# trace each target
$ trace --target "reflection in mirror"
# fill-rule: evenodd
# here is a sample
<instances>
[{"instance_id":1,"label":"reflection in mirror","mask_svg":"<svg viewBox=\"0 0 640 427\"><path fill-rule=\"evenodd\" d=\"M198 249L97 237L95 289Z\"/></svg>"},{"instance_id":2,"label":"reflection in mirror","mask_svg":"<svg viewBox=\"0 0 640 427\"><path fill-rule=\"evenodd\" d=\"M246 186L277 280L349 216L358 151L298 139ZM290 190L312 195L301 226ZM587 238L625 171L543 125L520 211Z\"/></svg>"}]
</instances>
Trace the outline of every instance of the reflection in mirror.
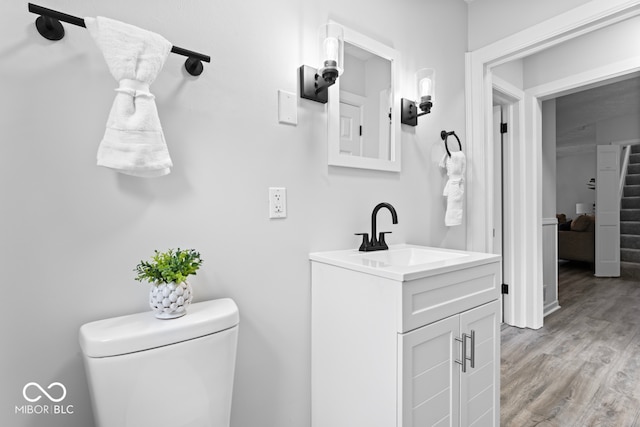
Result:
<instances>
[{"instance_id":1,"label":"reflection in mirror","mask_svg":"<svg viewBox=\"0 0 640 427\"><path fill-rule=\"evenodd\" d=\"M329 88L328 117L328 144L330 165L391 171L400 171L400 145L399 108L395 106L396 69L398 65L398 53L389 47L345 27L344 60L344 71L335 85Z\"/></svg>"},{"instance_id":2,"label":"reflection in mirror","mask_svg":"<svg viewBox=\"0 0 640 427\"><path fill-rule=\"evenodd\" d=\"M391 118L391 62L372 53L349 43L345 43L345 72L341 78L340 103L340 155L346 155L368 157L390 160Z\"/></svg>"}]
</instances>

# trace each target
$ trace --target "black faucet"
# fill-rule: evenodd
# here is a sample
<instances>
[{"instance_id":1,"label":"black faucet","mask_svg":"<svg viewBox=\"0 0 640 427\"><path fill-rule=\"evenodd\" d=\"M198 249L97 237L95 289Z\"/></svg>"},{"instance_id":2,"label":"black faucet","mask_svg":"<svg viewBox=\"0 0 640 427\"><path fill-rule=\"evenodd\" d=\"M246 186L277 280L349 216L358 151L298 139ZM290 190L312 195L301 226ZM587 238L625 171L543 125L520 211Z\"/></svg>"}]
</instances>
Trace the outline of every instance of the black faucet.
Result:
<instances>
[{"instance_id":1,"label":"black faucet","mask_svg":"<svg viewBox=\"0 0 640 427\"><path fill-rule=\"evenodd\" d=\"M387 250L388 247L385 241L385 235L392 232L380 232L378 238L376 238L377 226L377 213L382 208L387 208L391 213L393 225L398 223L396 209L390 203L383 202L376 205L372 212L371 225L371 239L370 241L368 233L356 233L356 235L362 235L363 239L359 251L368 251Z\"/></svg>"}]
</instances>

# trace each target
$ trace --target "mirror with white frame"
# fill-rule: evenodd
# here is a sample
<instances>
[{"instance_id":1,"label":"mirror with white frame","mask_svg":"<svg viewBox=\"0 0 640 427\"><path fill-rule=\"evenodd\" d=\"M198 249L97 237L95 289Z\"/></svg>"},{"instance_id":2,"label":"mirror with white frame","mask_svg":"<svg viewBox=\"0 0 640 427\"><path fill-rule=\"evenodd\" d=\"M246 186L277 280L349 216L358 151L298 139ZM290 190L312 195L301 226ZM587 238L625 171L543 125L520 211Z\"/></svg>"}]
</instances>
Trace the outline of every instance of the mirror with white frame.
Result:
<instances>
[{"instance_id":1,"label":"mirror with white frame","mask_svg":"<svg viewBox=\"0 0 640 427\"><path fill-rule=\"evenodd\" d=\"M400 116L399 99L395 94L397 87L397 72L399 65L399 55L397 51L386 45L345 27L344 32L344 71L333 86L329 87L328 114L328 165L399 172L401 167Z\"/></svg>"}]
</instances>

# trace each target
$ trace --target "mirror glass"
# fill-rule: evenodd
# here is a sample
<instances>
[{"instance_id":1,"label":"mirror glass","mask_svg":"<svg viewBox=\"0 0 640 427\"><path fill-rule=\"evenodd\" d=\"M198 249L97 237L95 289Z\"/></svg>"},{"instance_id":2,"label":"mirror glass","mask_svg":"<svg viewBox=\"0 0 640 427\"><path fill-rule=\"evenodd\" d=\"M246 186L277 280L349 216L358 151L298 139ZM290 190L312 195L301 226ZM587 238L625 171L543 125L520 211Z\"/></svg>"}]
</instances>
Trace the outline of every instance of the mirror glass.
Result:
<instances>
[{"instance_id":1,"label":"mirror glass","mask_svg":"<svg viewBox=\"0 0 640 427\"><path fill-rule=\"evenodd\" d=\"M396 103L395 95L398 55L394 49L345 27L344 32L344 71L333 86L329 88L328 115L328 157L330 165L400 172L400 142L399 107Z\"/></svg>"}]
</instances>

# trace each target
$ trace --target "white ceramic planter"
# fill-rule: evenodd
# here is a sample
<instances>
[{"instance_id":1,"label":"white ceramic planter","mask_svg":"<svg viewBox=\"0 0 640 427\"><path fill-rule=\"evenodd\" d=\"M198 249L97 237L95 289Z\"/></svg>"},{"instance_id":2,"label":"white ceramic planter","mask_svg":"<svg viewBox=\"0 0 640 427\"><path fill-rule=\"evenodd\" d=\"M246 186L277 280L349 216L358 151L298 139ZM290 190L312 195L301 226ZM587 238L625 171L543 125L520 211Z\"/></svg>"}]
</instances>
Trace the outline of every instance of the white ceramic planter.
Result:
<instances>
[{"instance_id":1,"label":"white ceramic planter","mask_svg":"<svg viewBox=\"0 0 640 427\"><path fill-rule=\"evenodd\" d=\"M165 283L153 285L150 294L149 302L151 309L155 312L155 316L160 319L170 319L180 317L186 314L186 308L191 302L193 297L191 285L186 281L178 284L174 283Z\"/></svg>"}]
</instances>

